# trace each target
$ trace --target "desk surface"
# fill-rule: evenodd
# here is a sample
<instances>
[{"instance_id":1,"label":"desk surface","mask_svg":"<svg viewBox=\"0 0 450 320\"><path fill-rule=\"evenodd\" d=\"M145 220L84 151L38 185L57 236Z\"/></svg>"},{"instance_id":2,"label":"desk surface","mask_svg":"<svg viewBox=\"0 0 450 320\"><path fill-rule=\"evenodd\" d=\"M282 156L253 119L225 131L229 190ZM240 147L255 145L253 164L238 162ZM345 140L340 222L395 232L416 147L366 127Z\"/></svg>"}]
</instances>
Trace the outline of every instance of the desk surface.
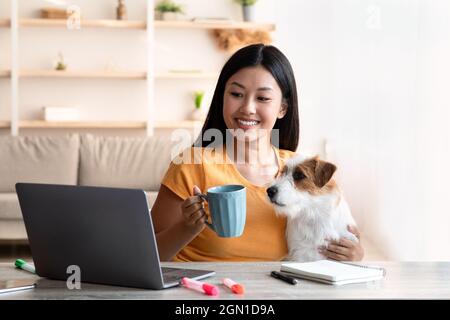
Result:
<instances>
[{"instance_id":1,"label":"desk surface","mask_svg":"<svg viewBox=\"0 0 450 320\"><path fill-rule=\"evenodd\" d=\"M302 280L295 286L273 278L269 276L270 270L279 270L281 262L264 262L260 263L162 263L167 266L215 270L217 274L206 281L215 284L219 284L221 278L228 277L243 284L246 290L245 295L241 296L232 294L227 288L220 286L220 294L219 299L359 299L450 299L450 262L372 262L368 264L383 266L386 270L386 276L383 280L365 283L334 286ZM81 290L67 290L65 282L40 278L25 271L15 269L12 263L0 263L0 280L35 278L37 282L37 288L20 292L0 294L0 299L180 299L218 299L180 287L161 290L148 290L89 284L83 282Z\"/></svg>"}]
</instances>

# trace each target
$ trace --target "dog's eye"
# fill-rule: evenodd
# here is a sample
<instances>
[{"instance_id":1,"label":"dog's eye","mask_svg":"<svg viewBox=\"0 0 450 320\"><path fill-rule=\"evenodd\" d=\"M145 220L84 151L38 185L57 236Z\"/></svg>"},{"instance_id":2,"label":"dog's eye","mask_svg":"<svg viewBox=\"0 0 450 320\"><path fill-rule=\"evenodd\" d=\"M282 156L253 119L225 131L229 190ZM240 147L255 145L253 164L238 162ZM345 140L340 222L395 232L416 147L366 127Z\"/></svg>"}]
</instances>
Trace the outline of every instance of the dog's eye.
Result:
<instances>
[{"instance_id":1,"label":"dog's eye","mask_svg":"<svg viewBox=\"0 0 450 320\"><path fill-rule=\"evenodd\" d=\"M299 171L297 171L293 173L293 177L295 181L296 179L296 181L304 179L306 177L303 172Z\"/></svg>"}]
</instances>

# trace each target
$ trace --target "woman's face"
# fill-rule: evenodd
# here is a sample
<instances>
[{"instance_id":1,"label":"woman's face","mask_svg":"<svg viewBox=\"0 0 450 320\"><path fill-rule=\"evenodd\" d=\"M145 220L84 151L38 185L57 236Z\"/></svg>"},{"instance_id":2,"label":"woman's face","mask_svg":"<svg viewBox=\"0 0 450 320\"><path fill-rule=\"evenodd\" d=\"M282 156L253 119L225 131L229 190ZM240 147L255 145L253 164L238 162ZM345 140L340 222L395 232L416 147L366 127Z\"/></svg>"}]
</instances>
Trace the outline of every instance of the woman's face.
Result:
<instances>
[{"instance_id":1,"label":"woman's face","mask_svg":"<svg viewBox=\"0 0 450 320\"><path fill-rule=\"evenodd\" d=\"M264 137L269 138L272 130L277 119L283 117L286 112L286 106L282 101L282 93L280 88L271 73L261 66L243 68L229 78L225 86L223 106L223 115L225 123L228 129L235 129L234 136L240 140L250 141L263 138Z\"/></svg>"}]
</instances>

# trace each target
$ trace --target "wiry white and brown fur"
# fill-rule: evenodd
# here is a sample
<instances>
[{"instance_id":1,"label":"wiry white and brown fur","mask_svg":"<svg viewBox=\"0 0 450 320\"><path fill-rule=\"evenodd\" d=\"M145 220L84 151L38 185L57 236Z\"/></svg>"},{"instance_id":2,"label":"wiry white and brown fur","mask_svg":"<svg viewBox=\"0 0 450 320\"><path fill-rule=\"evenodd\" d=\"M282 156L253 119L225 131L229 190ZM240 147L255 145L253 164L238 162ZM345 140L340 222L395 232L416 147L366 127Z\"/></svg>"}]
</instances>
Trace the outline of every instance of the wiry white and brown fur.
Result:
<instances>
[{"instance_id":1,"label":"wiry white and brown fur","mask_svg":"<svg viewBox=\"0 0 450 320\"><path fill-rule=\"evenodd\" d=\"M335 181L331 179L336 169L335 165L321 160L317 157L307 158L300 155L288 160L280 175L270 186L267 190L267 194L277 213L285 215L287 219L286 235L289 252L287 260L304 261L327 259L318 252L318 247L329 243L326 239L336 240L343 237L355 241L359 240L347 230L347 225L356 225L349 208Z\"/></svg>"}]
</instances>

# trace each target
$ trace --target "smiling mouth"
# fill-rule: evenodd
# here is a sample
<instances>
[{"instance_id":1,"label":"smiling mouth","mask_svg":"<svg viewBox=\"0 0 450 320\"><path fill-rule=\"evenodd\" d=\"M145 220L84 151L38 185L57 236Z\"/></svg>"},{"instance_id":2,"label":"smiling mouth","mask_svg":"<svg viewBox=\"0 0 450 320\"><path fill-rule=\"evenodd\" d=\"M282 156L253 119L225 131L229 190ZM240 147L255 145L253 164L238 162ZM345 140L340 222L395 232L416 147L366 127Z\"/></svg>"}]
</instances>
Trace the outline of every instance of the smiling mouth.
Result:
<instances>
[{"instance_id":1,"label":"smiling mouth","mask_svg":"<svg viewBox=\"0 0 450 320\"><path fill-rule=\"evenodd\" d=\"M241 126L248 127L250 127L258 125L260 122L261 121L250 119L246 119L236 118L237 123Z\"/></svg>"}]
</instances>

